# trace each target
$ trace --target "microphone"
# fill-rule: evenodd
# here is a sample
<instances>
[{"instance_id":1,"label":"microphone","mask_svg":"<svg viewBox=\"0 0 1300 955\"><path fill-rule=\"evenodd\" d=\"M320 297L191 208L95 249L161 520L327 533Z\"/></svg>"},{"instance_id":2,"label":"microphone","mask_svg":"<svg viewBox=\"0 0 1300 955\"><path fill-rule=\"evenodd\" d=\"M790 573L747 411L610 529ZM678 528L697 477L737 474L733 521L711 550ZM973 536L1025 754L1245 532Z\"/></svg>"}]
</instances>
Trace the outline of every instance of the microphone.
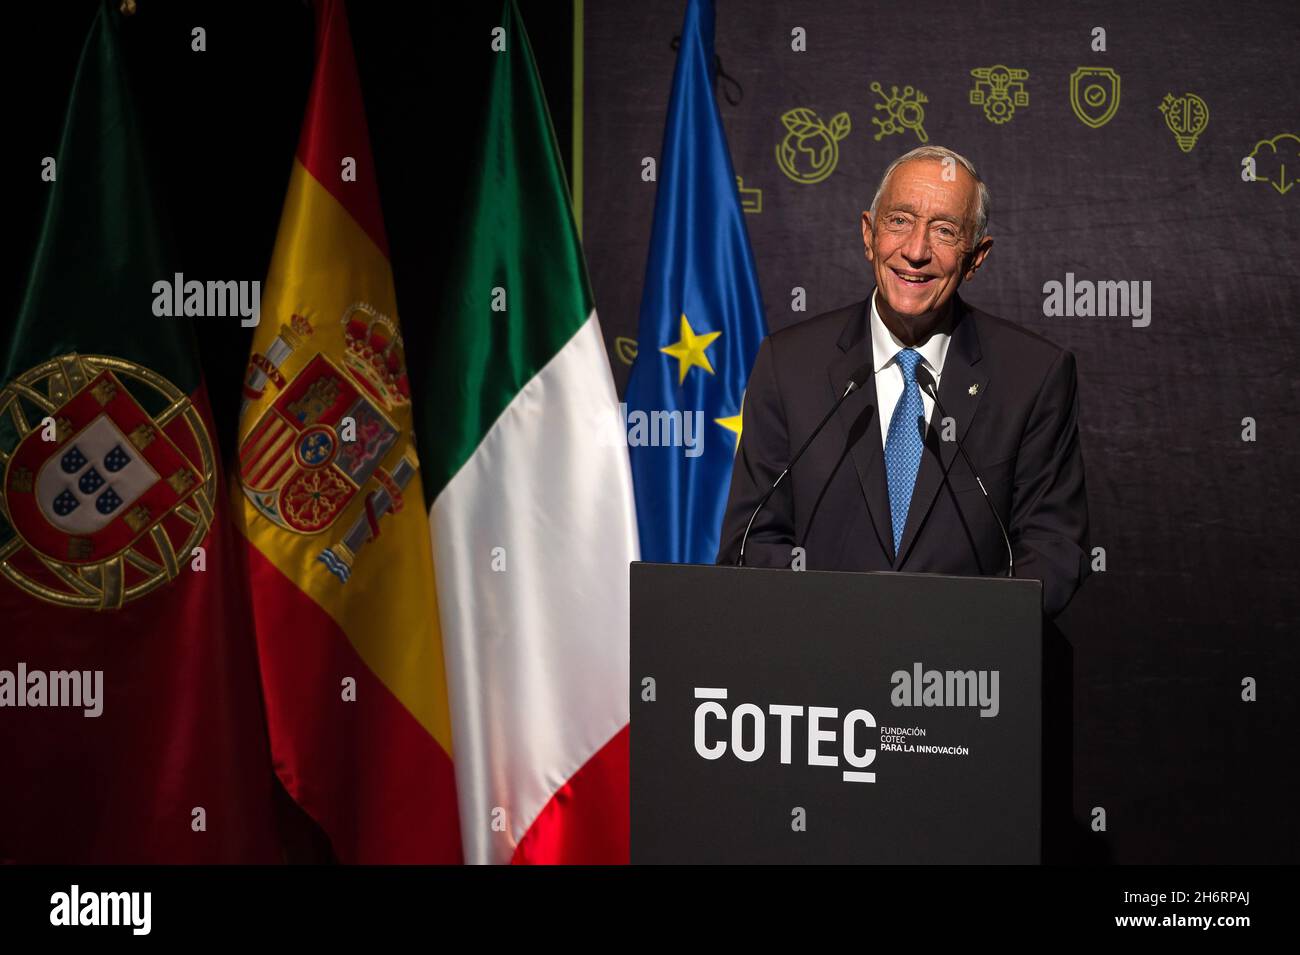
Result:
<instances>
[{"instance_id":1,"label":"microphone","mask_svg":"<svg viewBox=\"0 0 1300 955\"><path fill-rule=\"evenodd\" d=\"M856 370L847 383L843 392L792 458L789 464L774 481L753 511L741 540L736 567L743 567L746 543L755 519L796 463L850 394L859 389L873 375L873 364L869 361Z\"/></svg>"},{"instance_id":2,"label":"microphone","mask_svg":"<svg viewBox=\"0 0 1300 955\"><path fill-rule=\"evenodd\" d=\"M1003 522L969 456L965 450L960 436L958 436L957 447L975 478L978 486L996 521L1006 546L1009 562L1007 578L1014 577L1014 558L1007 531ZM932 374L919 362L916 369L916 377L922 389L930 394L941 417L948 417L938 397L936 384Z\"/></svg>"}]
</instances>

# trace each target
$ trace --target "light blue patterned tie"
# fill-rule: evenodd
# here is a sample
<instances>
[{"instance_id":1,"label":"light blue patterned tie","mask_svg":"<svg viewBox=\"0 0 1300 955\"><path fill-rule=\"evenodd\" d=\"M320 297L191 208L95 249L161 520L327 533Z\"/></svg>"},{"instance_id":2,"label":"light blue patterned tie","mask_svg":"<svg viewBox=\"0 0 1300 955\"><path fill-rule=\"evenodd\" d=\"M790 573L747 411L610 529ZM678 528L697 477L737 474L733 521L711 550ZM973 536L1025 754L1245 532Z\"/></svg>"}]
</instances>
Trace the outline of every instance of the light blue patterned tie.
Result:
<instances>
[{"instance_id":1,"label":"light blue patterned tie","mask_svg":"<svg viewBox=\"0 0 1300 955\"><path fill-rule=\"evenodd\" d=\"M897 353L896 360L903 373L904 389L893 412L884 449L895 555L898 553L921 459L923 444L922 438L924 414L924 405L915 372L922 356L914 349L904 348Z\"/></svg>"}]
</instances>

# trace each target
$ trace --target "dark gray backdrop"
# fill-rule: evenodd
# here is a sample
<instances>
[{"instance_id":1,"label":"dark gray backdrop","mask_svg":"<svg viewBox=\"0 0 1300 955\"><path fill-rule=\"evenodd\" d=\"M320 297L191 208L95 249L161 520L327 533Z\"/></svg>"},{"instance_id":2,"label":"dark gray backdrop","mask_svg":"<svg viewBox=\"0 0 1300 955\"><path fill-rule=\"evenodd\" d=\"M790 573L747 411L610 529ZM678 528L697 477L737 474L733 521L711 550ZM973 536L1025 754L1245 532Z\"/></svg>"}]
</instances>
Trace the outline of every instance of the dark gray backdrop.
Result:
<instances>
[{"instance_id":1,"label":"dark gray backdrop","mask_svg":"<svg viewBox=\"0 0 1300 955\"><path fill-rule=\"evenodd\" d=\"M719 100L737 174L762 193L762 212L747 217L771 330L866 296L871 276L862 257L859 220L888 161L919 143L911 130L875 139L873 82L922 90L928 139L973 159L992 191L994 250L966 298L1070 348L1078 358L1093 545L1105 548L1107 570L1092 577L1060 622L1074 655L1074 813L1084 823L1104 807L1107 831L1089 834L1097 857L1122 862L1296 861L1300 830L1295 821L1297 632L1297 345L1300 341L1300 192L1241 182L1240 163L1259 140L1300 131L1300 80L1293 69L1300 27L1293 3L1132 5L931 2L921 5L720 0L716 33L722 69ZM684 2L676 0L586 4L584 244L619 387L627 378L614 339L634 336L656 187L640 180L642 157L658 155ZM776 165L782 114L796 106L852 118L834 173L816 185L795 184ZM1134 329L1127 318L1045 318L1042 285L1071 271L1078 279L1151 281L1151 325ZM970 70L996 64L1028 70L1029 104L1000 126L969 102ZM1108 66L1122 77L1119 108L1107 125L1089 129L1071 111L1067 84L1078 66ZM1168 93L1197 93L1209 107L1209 124L1189 153L1179 150L1158 106ZM791 312L791 288L807 289L808 312ZM806 28L808 52L791 52L791 29ZM1240 700L1245 677L1258 680L1258 703ZM1107 53L1090 49L1095 26L1107 29ZM1241 440L1246 416L1257 420L1258 441ZM1280 178L1276 161L1260 158L1259 175ZM1293 148L1288 178L1300 176L1300 157Z\"/></svg>"}]
</instances>

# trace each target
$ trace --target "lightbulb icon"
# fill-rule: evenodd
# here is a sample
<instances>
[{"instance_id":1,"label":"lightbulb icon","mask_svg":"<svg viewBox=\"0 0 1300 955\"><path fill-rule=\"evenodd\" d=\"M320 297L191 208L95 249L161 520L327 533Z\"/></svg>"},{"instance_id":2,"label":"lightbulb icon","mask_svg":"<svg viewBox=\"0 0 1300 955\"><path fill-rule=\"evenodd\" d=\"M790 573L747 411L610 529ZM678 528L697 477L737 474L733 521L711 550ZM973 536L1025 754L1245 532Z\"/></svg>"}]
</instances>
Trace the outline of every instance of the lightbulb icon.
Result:
<instances>
[{"instance_id":1,"label":"lightbulb icon","mask_svg":"<svg viewBox=\"0 0 1300 955\"><path fill-rule=\"evenodd\" d=\"M1209 111L1207 104L1197 94L1187 93L1179 97L1167 93L1158 109L1164 114L1167 126L1174 135L1179 148L1185 153L1191 150L1208 125Z\"/></svg>"}]
</instances>

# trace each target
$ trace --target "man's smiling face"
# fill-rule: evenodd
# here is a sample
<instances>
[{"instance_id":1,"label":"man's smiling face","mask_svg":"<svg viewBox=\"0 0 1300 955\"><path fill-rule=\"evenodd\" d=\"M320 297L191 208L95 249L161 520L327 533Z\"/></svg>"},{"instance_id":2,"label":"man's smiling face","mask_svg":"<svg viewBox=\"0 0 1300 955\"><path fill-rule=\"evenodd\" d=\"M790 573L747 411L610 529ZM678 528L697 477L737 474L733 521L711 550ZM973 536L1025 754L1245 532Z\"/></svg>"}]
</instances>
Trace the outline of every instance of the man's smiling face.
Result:
<instances>
[{"instance_id":1,"label":"man's smiling face","mask_svg":"<svg viewBox=\"0 0 1300 955\"><path fill-rule=\"evenodd\" d=\"M961 165L955 165L955 175L944 178L945 165L939 159L915 159L898 166L891 174L878 203L874 223L870 212L863 212L862 225L866 257L873 265L879 295L877 306L886 325L902 340L909 343L922 341L946 315L948 305L961 282L972 278L987 254L993 240L974 241L979 200L977 182Z\"/></svg>"}]
</instances>

